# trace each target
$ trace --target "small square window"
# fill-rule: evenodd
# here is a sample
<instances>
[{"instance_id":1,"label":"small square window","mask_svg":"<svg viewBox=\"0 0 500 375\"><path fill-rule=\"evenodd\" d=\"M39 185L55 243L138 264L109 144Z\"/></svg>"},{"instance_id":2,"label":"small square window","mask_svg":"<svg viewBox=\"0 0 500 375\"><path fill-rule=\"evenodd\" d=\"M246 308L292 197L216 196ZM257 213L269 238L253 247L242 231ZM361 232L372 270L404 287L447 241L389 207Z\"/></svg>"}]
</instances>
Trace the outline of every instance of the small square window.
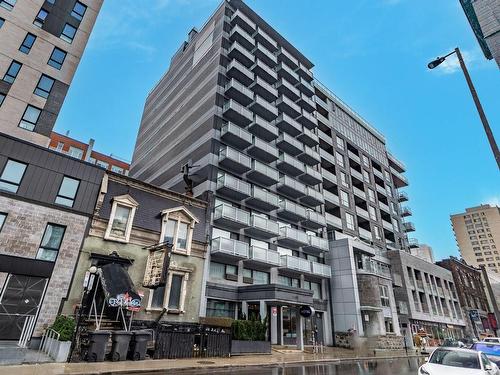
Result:
<instances>
[{"instance_id":1,"label":"small square window","mask_svg":"<svg viewBox=\"0 0 500 375\"><path fill-rule=\"evenodd\" d=\"M116 172L114 173L124 174L124 169L120 167L113 165L111 167L111 171Z\"/></svg>"},{"instance_id":2,"label":"small square window","mask_svg":"<svg viewBox=\"0 0 500 375\"><path fill-rule=\"evenodd\" d=\"M55 0L46 0L47 2L51 4L55 4Z\"/></svg>"},{"instance_id":3,"label":"small square window","mask_svg":"<svg viewBox=\"0 0 500 375\"><path fill-rule=\"evenodd\" d=\"M20 123L19 126L20 127L27 130L32 131L33 131L36 125L38 120L41 113L41 109L35 107L30 105L28 105L24 113Z\"/></svg>"},{"instance_id":4,"label":"small square window","mask_svg":"<svg viewBox=\"0 0 500 375\"><path fill-rule=\"evenodd\" d=\"M49 96L55 80L50 77L46 75L42 74L42 75L36 87L34 92L35 94L44 98L48 98L48 96Z\"/></svg>"},{"instance_id":5,"label":"small square window","mask_svg":"<svg viewBox=\"0 0 500 375\"><path fill-rule=\"evenodd\" d=\"M25 38L19 49L19 51L20 51L28 55L36 39L36 36L30 33L28 33Z\"/></svg>"},{"instance_id":6,"label":"small square window","mask_svg":"<svg viewBox=\"0 0 500 375\"><path fill-rule=\"evenodd\" d=\"M67 54L66 52L56 47L54 47L54 49L52 53L48 62L48 66L49 65L59 70L61 69Z\"/></svg>"},{"instance_id":7,"label":"small square window","mask_svg":"<svg viewBox=\"0 0 500 375\"><path fill-rule=\"evenodd\" d=\"M4 76L3 79L6 82L13 84L22 66L22 64L16 61L12 61L12 62Z\"/></svg>"},{"instance_id":8,"label":"small square window","mask_svg":"<svg viewBox=\"0 0 500 375\"><path fill-rule=\"evenodd\" d=\"M69 207L73 207L74 201L76 196L80 181L66 176L64 176L63 180L56 198L55 203Z\"/></svg>"},{"instance_id":9,"label":"small square window","mask_svg":"<svg viewBox=\"0 0 500 375\"><path fill-rule=\"evenodd\" d=\"M68 151L68 155L75 158L80 159L84 158L83 157L83 150L79 148L72 146L71 145Z\"/></svg>"},{"instance_id":10,"label":"small square window","mask_svg":"<svg viewBox=\"0 0 500 375\"><path fill-rule=\"evenodd\" d=\"M71 44L75 36L77 29L71 25L67 23L64 28L60 36L61 39Z\"/></svg>"},{"instance_id":11,"label":"small square window","mask_svg":"<svg viewBox=\"0 0 500 375\"><path fill-rule=\"evenodd\" d=\"M42 8L38 13L34 20L33 24L41 28L43 25L46 19L49 14L49 12Z\"/></svg>"},{"instance_id":12,"label":"small square window","mask_svg":"<svg viewBox=\"0 0 500 375\"><path fill-rule=\"evenodd\" d=\"M12 10L15 5L17 0L0 0L0 6L10 11L11 10Z\"/></svg>"},{"instance_id":13,"label":"small square window","mask_svg":"<svg viewBox=\"0 0 500 375\"><path fill-rule=\"evenodd\" d=\"M25 172L27 165L23 163L12 160L9 159L6 164L0 176L0 190L7 191L13 193L17 193L20 184Z\"/></svg>"},{"instance_id":14,"label":"small square window","mask_svg":"<svg viewBox=\"0 0 500 375\"><path fill-rule=\"evenodd\" d=\"M87 6L78 1L77 1L74 6L73 11L72 9L71 16L72 16L78 20L82 20L86 11L87 7Z\"/></svg>"}]
</instances>

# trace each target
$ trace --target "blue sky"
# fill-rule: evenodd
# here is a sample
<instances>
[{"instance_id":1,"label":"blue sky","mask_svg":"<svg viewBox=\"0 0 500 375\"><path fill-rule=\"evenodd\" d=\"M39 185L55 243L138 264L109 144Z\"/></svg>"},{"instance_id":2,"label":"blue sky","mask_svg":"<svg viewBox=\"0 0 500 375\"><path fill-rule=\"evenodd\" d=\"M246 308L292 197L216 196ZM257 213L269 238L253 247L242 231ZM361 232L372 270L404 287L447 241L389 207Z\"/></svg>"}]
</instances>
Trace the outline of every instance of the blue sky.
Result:
<instances>
[{"instance_id":1,"label":"blue sky","mask_svg":"<svg viewBox=\"0 0 500 375\"><path fill-rule=\"evenodd\" d=\"M406 164L410 185L407 189L417 231L413 236L433 247L437 258L458 254L449 219L450 214L481 203L500 203L500 177L462 74L454 58L432 71L425 69L428 61L459 46L463 52L471 74L494 132L500 138L499 72L495 63L484 58L457 0L354 0L350 1L248 0L250 6L315 63L314 75L386 136L389 149ZM193 26L201 26L219 4L217 0L106 0L56 125L56 130L82 140L96 139L96 150L130 160L147 93L168 68L170 59Z\"/></svg>"}]
</instances>

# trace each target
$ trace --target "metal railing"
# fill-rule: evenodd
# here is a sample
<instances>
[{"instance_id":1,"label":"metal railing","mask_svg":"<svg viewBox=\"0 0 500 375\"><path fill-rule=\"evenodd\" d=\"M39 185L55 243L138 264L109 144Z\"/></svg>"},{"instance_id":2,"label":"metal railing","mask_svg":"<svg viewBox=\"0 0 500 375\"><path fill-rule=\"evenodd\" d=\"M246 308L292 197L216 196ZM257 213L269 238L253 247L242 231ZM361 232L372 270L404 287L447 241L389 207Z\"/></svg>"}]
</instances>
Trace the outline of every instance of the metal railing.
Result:
<instances>
[{"instance_id":1,"label":"metal railing","mask_svg":"<svg viewBox=\"0 0 500 375\"><path fill-rule=\"evenodd\" d=\"M25 319L23 325L23 326L20 337L18 342L18 346L22 348L26 348L29 340L30 340L35 324L36 319L34 315L25 315ZM22 316L23 315L17 314L14 315L18 316Z\"/></svg>"},{"instance_id":2,"label":"metal railing","mask_svg":"<svg viewBox=\"0 0 500 375\"><path fill-rule=\"evenodd\" d=\"M58 342L61 334L52 329L49 328L45 330L42 336L39 347L39 352L43 352L55 360L57 353L55 352L57 349L57 340Z\"/></svg>"}]
</instances>

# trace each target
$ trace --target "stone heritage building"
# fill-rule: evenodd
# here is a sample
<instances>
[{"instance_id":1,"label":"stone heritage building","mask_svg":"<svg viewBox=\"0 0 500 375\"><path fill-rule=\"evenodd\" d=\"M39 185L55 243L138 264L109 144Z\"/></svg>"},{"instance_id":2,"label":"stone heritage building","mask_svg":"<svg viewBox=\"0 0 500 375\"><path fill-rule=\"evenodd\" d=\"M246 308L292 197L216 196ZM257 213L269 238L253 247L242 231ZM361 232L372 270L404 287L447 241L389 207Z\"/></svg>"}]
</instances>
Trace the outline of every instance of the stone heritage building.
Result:
<instances>
[{"instance_id":1,"label":"stone heritage building","mask_svg":"<svg viewBox=\"0 0 500 375\"><path fill-rule=\"evenodd\" d=\"M465 319L461 309L461 299L459 300L457 293L457 285L450 271L404 251L390 250L388 255L391 262L393 277L395 281L395 288L394 292L403 334L408 344L413 344L413 336L422 330L438 339L453 337L459 339L464 337Z\"/></svg>"},{"instance_id":2,"label":"stone heritage building","mask_svg":"<svg viewBox=\"0 0 500 375\"><path fill-rule=\"evenodd\" d=\"M0 5L0 132L44 146L48 146L51 133L74 75L82 56L102 4L104 0L74 0L54 1L32 0L1 0Z\"/></svg>"},{"instance_id":3,"label":"stone heritage building","mask_svg":"<svg viewBox=\"0 0 500 375\"><path fill-rule=\"evenodd\" d=\"M53 323L61 308L62 300L66 298L80 251L97 199L104 170L95 166L35 145L0 134L0 340L16 340L24 347L32 338L40 337L44 328Z\"/></svg>"},{"instance_id":4,"label":"stone heritage building","mask_svg":"<svg viewBox=\"0 0 500 375\"><path fill-rule=\"evenodd\" d=\"M469 265L463 260L458 259L454 257L437 262L438 265L448 270L452 273L461 306L464 312L464 319L467 325L467 334L472 337L480 338L481 335L488 334L495 334L495 327L497 319L495 313L498 309L495 299L489 299L488 296L489 291L488 286L483 282L482 271ZM490 322L493 317L495 319L495 323Z\"/></svg>"},{"instance_id":5,"label":"stone heritage building","mask_svg":"<svg viewBox=\"0 0 500 375\"><path fill-rule=\"evenodd\" d=\"M93 266L97 267L100 282L95 281L83 300L83 315L88 316L91 311L93 293L96 292L97 312L103 310L105 319L124 322L117 318L117 312L109 301L117 296L109 293L116 281L102 270L112 264L116 264L115 271L129 289L121 290L139 296L140 306L133 314L134 325L141 321L150 322L161 318L162 322L198 323L207 239L207 206L206 202L175 192L169 191L114 173L107 173L104 178L88 235L84 241L68 299L62 312L72 315L82 300L84 282L88 280L89 274L88 270ZM173 244L169 267L164 284L152 289L143 285L151 286L152 268L162 265L162 258L155 256L159 254L165 257L165 242ZM129 319L132 315L127 309L124 318ZM103 291L109 302L103 304ZM158 261L156 265L150 262Z\"/></svg>"}]
</instances>

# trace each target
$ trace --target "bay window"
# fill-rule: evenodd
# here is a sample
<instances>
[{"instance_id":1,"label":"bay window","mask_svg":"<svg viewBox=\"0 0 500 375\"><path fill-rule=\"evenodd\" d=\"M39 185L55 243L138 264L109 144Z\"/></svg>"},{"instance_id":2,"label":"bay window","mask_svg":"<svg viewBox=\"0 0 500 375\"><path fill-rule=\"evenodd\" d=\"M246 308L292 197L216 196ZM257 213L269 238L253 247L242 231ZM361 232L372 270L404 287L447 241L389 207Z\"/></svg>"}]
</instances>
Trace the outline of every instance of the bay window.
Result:
<instances>
[{"instance_id":1,"label":"bay window","mask_svg":"<svg viewBox=\"0 0 500 375\"><path fill-rule=\"evenodd\" d=\"M164 243L168 243L172 245L172 251L188 255L190 254L191 246L191 242L194 226L198 221L188 210L183 207L179 207L177 208L169 209L162 211L162 227L160 239L160 242Z\"/></svg>"},{"instance_id":2,"label":"bay window","mask_svg":"<svg viewBox=\"0 0 500 375\"><path fill-rule=\"evenodd\" d=\"M105 239L123 242L129 242L133 221L138 204L130 195L126 194L118 197L114 197L109 221L104 237Z\"/></svg>"}]
</instances>

